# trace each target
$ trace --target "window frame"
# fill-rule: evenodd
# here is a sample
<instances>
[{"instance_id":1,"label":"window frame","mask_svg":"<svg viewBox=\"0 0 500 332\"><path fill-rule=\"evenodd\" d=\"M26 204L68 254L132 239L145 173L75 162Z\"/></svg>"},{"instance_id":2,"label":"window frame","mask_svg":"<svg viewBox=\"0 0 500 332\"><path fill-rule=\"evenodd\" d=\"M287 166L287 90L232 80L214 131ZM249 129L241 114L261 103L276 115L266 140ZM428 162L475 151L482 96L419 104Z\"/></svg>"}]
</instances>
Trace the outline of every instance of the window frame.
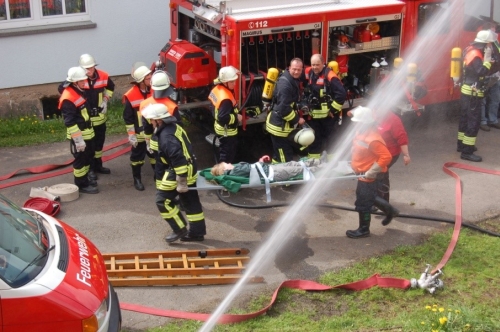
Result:
<instances>
[{"instance_id":1,"label":"window frame","mask_svg":"<svg viewBox=\"0 0 500 332\"><path fill-rule=\"evenodd\" d=\"M89 4L90 0L84 0L86 12L84 13L77 13L45 16L43 16L42 0L26 0L29 2L30 6L31 17L27 18L10 19L0 20L0 30L9 29L43 27L54 25L72 23L78 23L86 21L90 21L90 15ZM6 4L9 0L5 0ZM7 11L7 5L6 8L6 15Z\"/></svg>"}]
</instances>

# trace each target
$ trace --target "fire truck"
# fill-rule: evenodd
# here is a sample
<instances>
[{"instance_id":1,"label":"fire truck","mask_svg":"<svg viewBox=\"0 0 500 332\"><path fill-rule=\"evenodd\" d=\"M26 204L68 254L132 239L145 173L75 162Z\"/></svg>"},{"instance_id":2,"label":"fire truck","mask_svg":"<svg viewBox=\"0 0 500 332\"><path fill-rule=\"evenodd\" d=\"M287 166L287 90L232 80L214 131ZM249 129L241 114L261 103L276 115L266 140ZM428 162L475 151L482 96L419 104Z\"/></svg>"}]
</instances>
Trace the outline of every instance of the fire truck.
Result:
<instances>
[{"instance_id":1,"label":"fire truck","mask_svg":"<svg viewBox=\"0 0 500 332\"><path fill-rule=\"evenodd\" d=\"M270 68L285 70L293 58L301 58L306 66L310 65L310 56L319 52L327 63L336 62L335 68L345 85L349 96L343 108L349 108L362 103L367 91L375 86L382 76L381 72L392 67L396 59L404 59L406 50L417 41L424 42L425 47L415 64L417 68L423 68L429 63L433 64L433 74L423 78L424 93L408 96L409 110L420 111L427 105L457 100L460 94L450 74L450 51L457 47L464 49L474 38L486 20L494 18L493 0L480 0L480 13L471 13L465 0L272 0L229 0L225 1L207 0L170 0L170 39L160 51L156 67L167 72L175 89L173 97L178 103L181 111L196 114L196 110L201 111L194 117L205 118L210 104L206 99L221 66L231 65L241 70L241 78L235 88L236 99L245 115L242 126L246 129L251 124L265 121L265 112L261 113L264 88L269 79L268 72ZM452 4L459 7L458 15L455 11L445 26L432 33L424 34L422 28L437 12L444 10ZM438 47L447 51L436 54ZM375 76L373 67L379 67Z\"/></svg>"}]
</instances>

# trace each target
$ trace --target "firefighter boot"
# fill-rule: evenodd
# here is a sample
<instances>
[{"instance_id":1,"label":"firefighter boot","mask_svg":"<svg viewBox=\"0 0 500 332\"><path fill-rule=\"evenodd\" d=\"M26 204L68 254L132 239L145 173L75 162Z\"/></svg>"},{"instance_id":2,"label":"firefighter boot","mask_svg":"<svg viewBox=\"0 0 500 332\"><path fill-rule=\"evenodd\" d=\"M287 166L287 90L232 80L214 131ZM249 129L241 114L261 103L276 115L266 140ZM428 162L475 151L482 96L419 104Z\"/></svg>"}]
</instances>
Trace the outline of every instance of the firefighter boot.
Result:
<instances>
[{"instance_id":1,"label":"firefighter boot","mask_svg":"<svg viewBox=\"0 0 500 332\"><path fill-rule=\"evenodd\" d=\"M346 232L346 236L350 238L361 238L368 237L370 234L370 230L369 230L371 218L371 214L368 212L359 212L359 225L358 229L354 230L347 230Z\"/></svg>"},{"instance_id":2,"label":"firefighter boot","mask_svg":"<svg viewBox=\"0 0 500 332\"><path fill-rule=\"evenodd\" d=\"M141 191L145 190L145 188L141 181L141 165L132 165L132 171L134 182L134 186L136 190Z\"/></svg>"},{"instance_id":3,"label":"firefighter boot","mask_svg":"<svg viewBox=\"0 0 500 332\"><path fill-rule=\"evenodd\" d=\"M173 233L170 234L165 237L165 241L168 243L171 243L176 241L188 235L188 231L187 224L184 217L180 212L178 215L179 218L182 222L182 227L173 220L175 219L169 218L170 219L165 219L172 229Z\"/></svg>"},{"instance_id":4,"label":"firefighter boot","mask_svg":"<svg viewBox=\"0 0 500 332\"><path fill-rule=\"evenodd\" d=\"M374 205L385 214L385 218L382 221L382 225L385 226L389 224L392 220L395 217L399 216L399 212L400 211L395 208L388 202L382 198L377 196L375 199Z\"/></svg>"},{"instance_id":5,"label":"firefighter boot","mask_svg":"<svg viewBox=\"0 0 500 332\"><path fill-rule=\"evenodd\" d=\"M94 158L95 166L94 171L98 173L105 174L110 174L111 172L109 168L103 167L102 158Z\"/></svg>"}]
</instances>

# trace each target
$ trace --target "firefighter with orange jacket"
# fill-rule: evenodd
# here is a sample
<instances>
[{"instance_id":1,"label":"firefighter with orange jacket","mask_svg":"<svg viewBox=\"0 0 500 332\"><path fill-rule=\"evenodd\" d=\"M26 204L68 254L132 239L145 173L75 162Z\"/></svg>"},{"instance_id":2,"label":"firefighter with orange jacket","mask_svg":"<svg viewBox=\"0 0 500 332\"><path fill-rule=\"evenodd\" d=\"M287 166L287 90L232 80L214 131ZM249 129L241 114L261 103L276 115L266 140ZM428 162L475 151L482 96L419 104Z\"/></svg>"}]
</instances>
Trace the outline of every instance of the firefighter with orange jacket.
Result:
<instances>
[{"instance_id":1,"label":"firefighter with orange jacket","mask_svg":"<svg viewBox=\"0 0 500 332\"><path fill-rule=\"evenodd\" d=\"M347 93L341 81L334 71L325 65L323 58L320 54L314 54L311 58L311 67L306 68L304 72L304 80L309 92L307 97L308 103L308 114L305 118L308 125L314 130L315 136L315 140L308 148L308 158L313 158L320 159L322 151L326 149L330 138L334 130L335 122L334 116L341 112Z\"/></svg>"},{"instance_id":2,"label":"firefighter with orange jacket","mask_svg":"<svg viewBox=\"0 0 500 332\"><path fill-rule=\"evenodd\" d=\"M347 230L346 235L350 238L362 238L370 235L371 210L374 205L385 213L385 217L381 224L385 226L392 222L392 218L399 215L399 211L393 207L385 200L377 195L377 174L387 171L388 166L393 158L388 150L382 137L378 131L372 110L366 107L358 107L351 111L353 115L351 121L356 122L356 135L353 141L351 166L356 174L360 174L364 173L364 177L358 178L356 193L355 209L359 215L359 227L355 230Z\"/></svg>"},{"instance_id":3,"label":"firefighter with orange jacket","mask_svg":"<svg viewBox=\"0 0 500 332\"><path fill-rule=\"evenodd\" d=\"M110 168L103 167L102 156L106 133L107 109L107 105L113 94L115 86L113 82L107 73L101 70L96 69L97 64L93 56L89 54L82 54L79 60L80 66L85 69L88 77L85 88L90 108L90 114L95 133L95 154L91 169L95 172L103 174L110 174Z\"/></svg>"},{"instance_id":4,"label":"firefighter with orange jacket","mask_svg":"<svg viewBox=\"0 0 500 332\"><path fill-rule=\"evenodd\" d=\"M134 64L131 73L133 86L123 95L122 102L124 106L123 118L125 122L128 135L129 142L132 146L131 150L130 161L135 189L141 191L145 189L141 179L141 169L144 164L144 160L147 155L154 170L155 161L153 153L149 152L144 132L144 123L139 108L142 101L150 97L151 76L151 70L143 63L139 62Z\"/></svg>"},{"instance_id":5,"label":"firefighter with orange jacket","mask_svg":"<svg viewBox=\"0 0 500 332\"><path fill-rule=\"evenodd\" d=\"M214 80L215 86L211 91L208 98L212 103L214 107L214 130L220 142L219 149L219 155L218 162L232 163L236 155L238 139L238 126L242 119L242 115L239 112L237 103L233 95L233 91L240 72L232 66L227 66L220 69L218 77Z\"/></svg>"},{"instance_id":6,"label":"firefighter with orange jacket","mask_svg":"<svg viewBox=\"0 0 500 332\"><path fill-rule=\"evenodd\" d=\"M74 157L73 166L74 183L79 189L81 193L95 194L99 192L96 181L89 179L88 173L90 169L90 165L95 153L94 146L94 132L90 118L89 109L89 105L86 98L84 87L87 77L85 70L80 67L73 67L68 70L68 75L66 81L69 83L62 89L58 107L61 111L67 131L67 137L70 141L70 150Z\"/></svg>"},{"instance_id":7,"label":"firefighter with orange jacket","mask_svg":"<svg viewBox=\"0 0 500 332\"><path fill-rule=\"evenodd\" d=\"M464 50L463 77L463 81L461 87L461 95L460 100L461 114L459 122L457 147L457 151L461 153L461 159L477 162L481 162L483 158L473 153L477 150L475 146L478 130L479 132L481 117L481 111L485 94L486 82L486 77L490 72L493 63L492 54L492 45L497 39L496 34L490 30L483 30L478 32L473 43Z\"/></svg>"},{"instance_id":8,"label":"firefighter with orange jacket","mask_svg":"<svg viewBox=\"0 0 500 332\"><path fill-rule=\"evenodd\" d=\"M289 68L283 72L279 78L273 93L273 106L266 119L266 129L270 134L273 147L273 154L272 159L273 163L282 163L292 161L294 156L294 139L297 144L297 140L293 133L296 125L302 126L306 121L298 114L298 104L300 100L301 91L300 86L300 80L303 69L303 61L297 57L291 60Z\"/></svg>"}]
</instances>

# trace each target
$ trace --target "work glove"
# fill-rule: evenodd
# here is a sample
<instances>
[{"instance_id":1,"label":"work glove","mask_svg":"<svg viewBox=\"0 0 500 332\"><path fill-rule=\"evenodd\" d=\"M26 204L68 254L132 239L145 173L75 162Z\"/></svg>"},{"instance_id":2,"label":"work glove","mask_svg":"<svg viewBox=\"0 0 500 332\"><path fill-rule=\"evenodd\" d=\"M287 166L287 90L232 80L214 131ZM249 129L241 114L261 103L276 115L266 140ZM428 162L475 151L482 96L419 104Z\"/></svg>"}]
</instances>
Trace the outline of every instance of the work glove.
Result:
<instances>
[{"instance_id":1,"label":"work glove","mask_svg":"<svg viewBox=\"0 0 500 332\"><path fill-rule=\"evenodd\" d=\"M78 152L82 152L85 150L86 146L86 144L83 138L81 131L78 131L77 133L72 136L72 138L75 144L76 150Z\"/></svg>"},{"instance_id":2,"label":"work glove","mask_svg":"<svg viewBox=\"0 0 500 332\"><path fill-rule=\"evenodd\" d=\"M178 176L177 174L176 179L177 183L177 187L176 188L179 193L184 193L188 191L187 178L187 177Z\"/></svg>"},{"instance_id":3,"label":"work glove","mask_svg":"<svg viewBox=\"0 0 500 332\"><path fill-rule=\"evenodd\" d=\"M105 114L106 114L107 110L107 100L103 100L103 101L100 106L101 110L100 113Z\"/></svg>"},{"instance_id":4,"label":"work glove","mask_svg":"<svg viewBox=\"0 0 500 332\"><path fill-rule=\"evenodd\" d=\"M382 172L382 170L381 166L377 163L375 162L371 167L365 174L365 178L370 179L376 179L378 173Z\"/></svg>"},{"instance_id":5,"label":"work glove","mask_svg":"<svg viewBox=\"0 0 500 332\"><path fill-rule=\"evenodd\" d=\"M487 46L486 46L484 50L484 62L492 62L492 51L491 47Z\"/></svg>"},{"instance_id":6,"label":"work glove","mask_svg":"<svg viewBox=\"0 0 500 332\"><path fill-rule=\"evenodd\" d=\"M137 136L134 134L129 134L128 136L128 140L129 142L134 148L137 147L138 143Z\"/></svg>"},{"instance_id":7,"label":"work glove","mask_svg":"<svg viewBox=\"0 0 500 332\"><path fill-rule=\"evenodd\" d=\"M146 147L147 151L151 154L155 153L154 152L151 148L150 144L150 140L149 138L145 138Z\"/></svg>"},{"instance_id":8,"label":"work glove","mask_svg":"<svg viewBox=\"0 0 500 332\"><path fill-rule=\"evenodd\" d=\"M268 113L270 110L271 112L271 105L269 104L264 104L263 107L263 112Z\"/></svg>"}]
</instances>

